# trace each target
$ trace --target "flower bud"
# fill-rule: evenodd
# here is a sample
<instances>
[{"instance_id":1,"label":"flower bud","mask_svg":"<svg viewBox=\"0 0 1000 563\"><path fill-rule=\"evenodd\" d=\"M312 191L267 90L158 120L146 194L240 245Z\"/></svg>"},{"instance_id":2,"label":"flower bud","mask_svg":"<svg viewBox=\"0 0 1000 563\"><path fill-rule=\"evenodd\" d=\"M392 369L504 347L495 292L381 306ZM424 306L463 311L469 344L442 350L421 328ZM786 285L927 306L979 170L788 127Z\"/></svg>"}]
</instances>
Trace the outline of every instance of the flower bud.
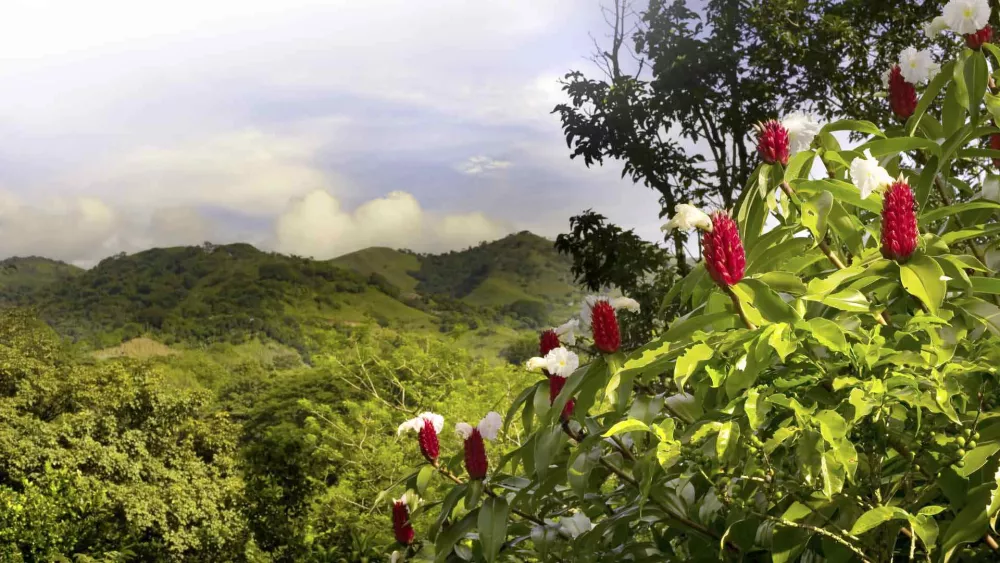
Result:
<instances>
[{"instance_id":1,"label":"flower bud","mask_svg":"<svg viewBox=\"0 0 1000 563\"><path fill-rule=\"evenodd\" d=\"M888 75L888 95L892 111L901 119L908 119L914 112L918 101L916 91L914 85L906 81L902 74L901 69L899 65L894 65Z\"/></svg>"},{"instance_id":2,"label":"flower bud","mask_svg":"<svg viewBox=\"0 0 1000 563\"><path fill-rule=\"evenodd\" d=\"M620 344L620 334L619 327L614 308L609 301L603 300L599 300L591 309L591 328L595 347L602 352L611 354L619 350Z\"/></svg>"},{"instance_id":3,"label":"flower bud","mask_svg":"<svg viewBox=\"0 0 1000 563\"><path fill-rule=\"evenodd\" d=\"M988 24L974 33L963 35L967 46L971 49L976 50L980 50L983 44L991 41L992 37L992 27Z\"/></svg>"},{"instance_id":4,"label":"flower bud","mask_svg":"<svg viewBox=\"0 0 1000 563\"><path fill-rule=\"evenodd\" d=\"M545 357L550 351L561 346L559 337L555 330L550 329L541 333L540 337L539 354L541 357Z\"/></svg>"},{"instance_id":5,"label":"flower bud","mask_svg":"<svg viewBox=\"0 0 1000 563\"><path fill-rule=\"evenodd\" d=\"M890 186L885 194L883 202L881 242L881 252L885 258L901 262L908 260L917 247L918 235L914 195L906 180L901 177Z\"/></svg>"},{"instance_id":6,"label":"flower bud","mask_svg":"<svg viewBox=\"0 0 1000 563\"><path fill-rule=\"evenodd\" d=\"M726 288L741 281L744 275L745 267L745 257L744 250L735 221L726 213L718 212L713 215L713 228L711 232L704 233L702 238L703 254L706 268L714 281L722 288Z\"/></svg>"},{"instance_id":7,"label":"flower bud","mask_svg":"<svg viewBox=\"0 0 1000 563\"><path fill-rule=\"evenodd\" d=\"M776 164L787 165L789 157L789 137L787 129L780 123L775 120L770 120L756 126L758 134L757 145L757 150L763 161L767 164Z\"/></svg>"},{"instance_id":8,"label":"flower bud","mask_svg":"<svg viewBox=\"0 0 1000 563\"><path fill-rule=\"evenodd\" d=\"M431 420L425 419L423 427L419 430L418 439L421 451L427 460L433 462L439 457L439 444L438 435Z\"/></svg>"},{"instance_id":9,"label":"flower bud","mask_svg":"<svg viewBox=\"0 0 1000 563\"><path fill-rule=\"evenodd\" d=\"M413 542L415 535L410 519L409 507L405 497L394 501L393 506L393 526L395 538L398 542L404 545L409 545Z\"/></svg>"}]
</instances>

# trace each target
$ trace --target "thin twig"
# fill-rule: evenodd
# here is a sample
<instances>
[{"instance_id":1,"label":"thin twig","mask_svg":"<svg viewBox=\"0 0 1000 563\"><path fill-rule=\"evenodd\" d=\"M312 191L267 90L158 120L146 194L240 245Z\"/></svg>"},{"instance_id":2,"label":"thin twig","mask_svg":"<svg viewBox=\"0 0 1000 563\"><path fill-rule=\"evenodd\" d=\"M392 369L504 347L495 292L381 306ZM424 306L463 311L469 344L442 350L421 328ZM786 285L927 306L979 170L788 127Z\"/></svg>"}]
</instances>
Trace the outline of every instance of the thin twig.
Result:
<instances>
[{"instance_id":1,"label":"thin twig","mask_svg":"<svg viewBox=\"0 0 1000 563\"><path fill-rule=\"evenodd\" d=\"M748 319L743 308L742 304L731 287L727 286L725 290L733 302L734 308L746 326L750 330L756 330L757 326Z\"/></svg>"}]
</instances>

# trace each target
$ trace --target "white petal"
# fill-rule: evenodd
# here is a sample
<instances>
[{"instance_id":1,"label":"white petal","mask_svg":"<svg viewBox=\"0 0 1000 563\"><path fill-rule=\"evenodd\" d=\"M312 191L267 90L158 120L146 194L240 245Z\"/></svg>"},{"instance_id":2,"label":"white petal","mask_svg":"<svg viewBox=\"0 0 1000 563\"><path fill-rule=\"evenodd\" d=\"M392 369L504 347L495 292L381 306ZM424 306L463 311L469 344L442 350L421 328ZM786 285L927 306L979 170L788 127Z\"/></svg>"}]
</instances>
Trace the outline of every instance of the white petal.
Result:
<instances>
[{"instance_id":1,"label":"white petal","mask_svg":"<svg viewBox=\"0 0 1000 563\"><path fill-rule=\"evenodd\" d=\"M589 518L581 512L577 512L571 517L565 517L560 519L560 525L571 537L575 538L584 533L589 532L592 528L592 524Z\"/></svg>"},{"instance_id":2,"label":"white petal","mask_svg":"<svg viewBox=\"0 0 1000 563\"><path fill-rule=\"evenodd\" d=\"M610 303L612 307L616 310L624 309L628 311L636 313L640 312L640 305L636 300L626 297L619 297L611 300Z\"/></svg>"},{"instance_id":3,"label":"white petal","mask_svg":"<svg viewBox=\"0 0 1000 563\"><path fill-rule=\"evenodd\" d=\"M503 419L499 413L491 411L482 419L478 425L479 432L484 438L492 441L496 439L503 424Z\"/></svg>"},{"instance_id":4,"label":"white petal","mask_svg":"<svg viewBox=\"0 0 1000 563\"><path fill-rule=\"evenodd\" d=\"M803 112L797 111L786 116L782 119L781 124L788 132L790 153L793 154L809 149L815 137L822 129L822 125L811 116Z\"/></svg>"},{"instance_id":5,"label":"white petal","mask_svg":"<svg viewBox=\"0 0 1000 563\"><path fill-rule=\"evenodd\" d=\"M943 16L937 16L932 20L924 24L923 29L925 35L930 39L934 39L943 31L948 28L948 24Z\"/></svg>"},{"instance_id":6,"label":"white petal","mask_svg":"<svg viewBox=\"0 0 1000 563\"><path fill-rule=\"evenodd\" d=\"M410 419L399 425L397 431L397 435L401 435L405 432L409 431L418 432L423 426L423 419L419 417L415 417L417 418Z\"/></svg>"},{"instance_id":7,"label":"white petal","mask_svg":"<svg viewBox=\"0 0 1000 563\"><path fill-rule=\"evenodd\" d=\"M579 330L580 322L579 318L573 318L554 329L555 333L559 336L560 341L570 346L575 345L576 338L575 333Z\"/></svg>"},{"instance_id":8,"label":"white petal","mask_svg":"<svg viewBox=\"0 0 1000 563\"><path fill-rule=\"evenodd\" d=\"M952 31L963 35L974 33L983 28L988 22L990 14L990 8L987 0L951 0L943 7L942 16L944 21Z\"/></svg>"},{"instance_id":9,"label":"white petal","mask_svg":"<svg viewBox=\"0 0 1000 563\"><path fill-rule=\"evenodd\" d=\"M544 369L549 364L545 358L538 357L534 357L529 359L526 363L526 369L531 372L539 372Z\"/></svg>"},{"instance_id":10,"label":"white petal","mask_svg":"<svg viewBox=\"0 0 1000 563\"><path fill-rule=\"evenodd\" d=\"M689 230L697 228L710 231L712 228L712 222L710 216L700 209L690 204L679 204L675 206L675 215L665 224L660 229L666 232L669 232L676 228L682 230Z\"/></svg>"},{"instance_id":11,"label":"white petal","mask_svg":"<svg viewBox=\"0 0 1000 563\"><path fill-rule=\"evenodd\" d=\"M472 426L464 422L460 422L455 425L455 431L458 436L463 440L468 439L472 432L473 428Z\"/></svg>"},{"instance_id":12,"label":"white petal","mask_svg":"<svg viewBox=\"0 0 1000 563\"><path fill-rule=\"evenodd\" d=\"M940 66L933 59L931 52L928 50L918 50L913 47L909 47L901 51L899 61L900 71L904 79L908 82L915 85L922 83L931 78L939 72Z\"/></svg>"},{"instance_id":13,"label":"white petal","mask_svg":"<svg viewBox=\"0 0 1000 563\"><path fill-rule=\"evenodd\" d=\"M443 416L435 413L429 412L424 412L419 415L421 419L430 420L435 431L438 435L443 430L444 420Z\"/></svg>"},{"instance_id":14,"label":"white petal","mask_svg":"<svg viewBox=\"0 0 1000 563\"><path fill-rule=\"evenodd\" d=\"M563 347L552 349L545 357L546 365L546 370L552 375L557 375L563 377L569 377L579 366L579 357L574 352L570 351Z\"/></svg>"},{"instance_id":15,"label":"white petal","mask_svg":"<svg viewBox=\"0 0 1000 563\"><path fill-rule=\"evenodd\" d=\"M984 182L983 181L980 197L986 200L996 202L1000 202L1000 176L988 174Z\"/></svg>"},{"instance_id":16,"label":"white petal","mask_svg":"<svg viewBox=\"0 0 1000 563\"><path fill-rule=\"evenodd\" d=\"M862 199L866 198L872 193L893 182L892 178L885 169L880 166L878 160L871 155L870 151L866 149L863 158L856 158L852 160L850 167L850 173L853 184L859 189Z\"/></svg>"},{"instance_id":17,"label":"white petal","mask_svg":"<svg viewBox=\"0 0 1000 563\"><path fill-rule=\"evenodd\" d=\"M398 550L392 552L390 560L390 563L399 563L403 561L403 555Z\"/></svg>"}]
</instances>

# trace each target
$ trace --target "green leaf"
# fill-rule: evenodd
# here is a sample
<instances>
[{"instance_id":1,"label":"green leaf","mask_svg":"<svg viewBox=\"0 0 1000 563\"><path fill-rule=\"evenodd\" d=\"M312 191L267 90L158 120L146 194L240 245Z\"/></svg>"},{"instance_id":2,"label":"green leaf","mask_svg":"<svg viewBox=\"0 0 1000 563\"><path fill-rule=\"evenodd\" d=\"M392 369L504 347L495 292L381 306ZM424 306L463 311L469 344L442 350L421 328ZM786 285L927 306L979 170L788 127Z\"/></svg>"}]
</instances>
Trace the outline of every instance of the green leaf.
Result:
<instances>
[{"instance_id":1,"label":"green leaf","mask_svg":"<svg viewBox=\"0 0 1000 563\"><path fill-rule=\"evenodd\" d=\"M427 465L422 467L417 476L416 481L416 490L419 496L424 496L426 490L431 478L435 474L435 469L432 465Z\"/></svg>"},{"instance_id":2,"label":"green leaf","mask_svg":"<svg viewBox=\"0 0 1000 563\"><path fill-rule=\"evenodd\" d=\"M813 160L815 153L810 150L805 150L797 153L790 158L786 166L784 176L785 181L790 182L803 176L807 176L811 170Z\"/></svg>"},{"instance_id":3,"label":"green leaf","mask_svg":"<svg viewBox=\"0 0 1000 563\"><path fill-rule=\"evenodd\" d=\"M847 342L842 328L836 322L820 317L809 319L808 323L814 338L821 344L834 351L843 352L847 352Z\"/></svg>"},{"instance_id":4,"label":"green leaf","mask_svg":"<svg viewBox=\"0 0 1000 563\"><path fill-rule=\"evenodd\" d=\"M896 137L894 138L873 140L858 147L855 150L862 153L865 149L870 150L872 155L876 158L887 155L895 155L909 151L918 150L922 150L930 153L934 155L940 155L941 151L941 146L935 141L919 137Z\"/></svg>"},{"instance_id":5,"label":"green leaf","mask_svg":"<svg viewBox=\"0 0 1000 563\"><path fill-rule=\"evenodd\" d=\"M913 114L908 121L906 129L908 135L912 135L927 109L928 109L948 81L952 74L952 70L954 65L954 61L950 61L944 64L939 72L935 77L931 79L920 98Z\"/></svg>"},{"instance_id":6,"label":"green leaf","mask_svg":"<svg viewBox=\"0 0 1000 563\"><path fill-rule=\"evenodd\" d=\"M995 442L989 444L981 445L967 452L963 458L965 464L960 468L956 469L956 473L964 477L970 476L984 466L1000 449L1000 443Z\"/></svg>"},{"instance_id":7,"label":"green leaf","mask_svg":"<svg viewBox=\"0 0 1000 563\"><path fill-rule=\"evenodd\" d=\"M684 385L701 363L713 357L715 352L714 348L704 343L700 343L691 347L681 356L676 361L674 373L674 379L678 388L683 389Z\"/></svg>"},{"instance_id":8,"label":"green leaf","mask_svg":"<svg viewBox=\"0 0 1000 563\"><path fill-rule=\"evenodd\" d=\"M926 211L919 216L919 225L925 226L939 219L953 216L964 212L982 209L1000 209L1000 203L984 200L975 200L972 201L934 208Z\"/></svg>"},{"instance_id":9,"label":"green leaf","mask_svg":"<svg viewBox=\"0 0 1000 563\"><path fill-rule=\"evenodd\" d=\"M834 410L821 410L813 416L814 420L819 423L821 434L826 441L832 445L843 439L846 435L848 430L848 425L842 416Z\"/></svg>"},{"instance_id":10,"label":"green leaf","mask_svg":"<svg viewBox=\"0 0 1000 563\"><path fill-rule=\"evenodd\" d=\"M903 510L896 507L878 506L862 514L855 522L850 532L851 535L859 535L871 530L886 522L896 519L902 519L909 520L909 515Z\"/></svg>"},{"instance_id":11,"label":"green leaf","mask_svg":"<svg viewBox=\"0 0 1000 563\"><path fill-rule=\"evenodd\" d=\"M833 204L833 195L828 191L825 190L802 203L802 224L808 228L816 240L823 240L826 234L827 228L827 219Z\"/></svg>"},{"instance_id":12,"label":"green leaf","mask_svg":"<svg viewBox=\"0 0 1000 563\"><path fill-rule=\"evenodd\" d=\"M969 103L968 107L971 116L975 119L978 113L980 103L983 99L987 88L987 84L989 77L989 71L985 56L981 51L974 51L971 56L966 62L964 67L966 81L968 86Z\"/></svg>"},{"instance_id":13,"label":"green leaf","mask_svg":"<svg viewBox=\"0 0 1000 563\"><path fill-rule=\"evenodd\" d=\"M456 544L460 540L475 527L480 509L477 509L470 512L464 517L444 530L437 536L435 544L435 561L439 563L445 562Z\"/></svg>"},{"instance_id":14,"label":"green leaf","mask_svg":"<svg viewBox=\"0 0 1000 563\"><path fill-rule=\"evenodd\" d=\"M939 264L928 256L920 255L912 258L906 263L900 266L901 281L906 291L921 301L927 308L930 313L936 315L939 308L943 301L947 289L945 280L940 279L945 275Z\"/></svg>"},{"instance_id":15,"label":"green leaf","mask_svg":"<svg viewBox=\"0 0 1000 563\"><path fill-rule=\"evenodd\" d=\"M689 317L685 317L675 320L660 339L665 342L676 342L686 338L696 331L704 327L719 321L730 318L731 314L726 312L707 314L699 313Z\"/></svg>"},{"instance_id":16,"label":"green leaf","mask_svg":"<svg viewBox=\"0 0 1000 563\"><path fill-rule=\"evenodd\" d=\"M820 302L826 305L843 311L858 312L868 312L871 306L866 297L860 291L852 289L847 289L822 298Z\"/></svg>"},{"instance_id":17,"label":"green leaf","mask_svg":"<svg viewBox=\"0 0 1000 563\"><path fill-rule=\"evenodd\" d=\"M965 52L956 60L952 75L954 83L957 101L961 107L967 110L969 109L969 90L966 82L964 69L968 54Z\"/></svg>"},{"instance_id":18,"label":"green leaf","mask_svg":"<svg viewBox=\"0 0 1000 563\"><path fill-rule=\"evenodd\" d=\"M970 276L969 279L972 285L973 290L978 293L996 294L1000 294L1000 279L980 276Z\"/></svg>"},{"instance_id":19,"label":"green leaf","mask_svg":"<svg viewBox=\"0 0 1000 563\"><path fill-rule=\"evenodd\" d=\"M796 182L793 186L795 190L803 195L818 195L825 191L830 193L836 201L848 204L875 213L880 213L882 209L882 196L876 193L870 194L868 198L862 199L859 189L851 183L835 179L821 179Z\"/></svg>"},{"instance_id":20,"label":"green leaf","mask_svg":"<svg viewBox=\"0 0 1000 563\"><path fill-rule=\"evenodd\" d=\"M651 430L643 421L632 418L619 422L614 425L602 435L605 438L628 432L639 431L649 432Z\"/></svg>"},{"instance_id":21,"label":"green leaf","mask_svg":"<svg viewBox=\"0 0 1000 563\"><path fill-rule=\"evenodd\" d=\"M490 497L484 500L478 516L478 528L479 536L483 549L483 554L487 561L491 563L495 560L506 538L509 508L506 500L501 497Z\"/></svg>"},{"instance_id":22,"label":"green leaf","mask_svg":"<svg viewBox=\"0 0 1000 563\"><path fill-rule=\"evenodd\" d=\"M989 500L989 490L985 494L975 495L958 514L945 531L941 539L941 549L945 553L962 544L980 540L988 528L987 504Z\"/></svg>"},{"instance_id":23,"label":"green leaf","mask_svg":"<svg viewBox=\"0 0 1000 563\"><path fill-rule=\"evenodd\" d=\"M771 438L765 442L764 449L766 453L771 454L788 439L796 434L797 429L793 427L782 427L775 431Z\"/></svg>"},{"instance_id":24,"label":"green leaf","mask_svg":"<svg viewBox=\"0 0 1000 563\"><path fill-rule=\"evenodd\" d=\"M432 538L437 536L438 532L443 524L451 515L455 507L458 503L466 494L467 488L467 484L461 484L452 488L445 497L438 517L429 530L428 537Z\"/></svg>"},{"instance_id":25,"label":"green leaf","mask_svg":"<svg viewBox=\"0 0 1000 563\"><path fill-rule=\"evenodd\" d=\"M760 312L763 318L771 322L780 322L793 323L800 318L793 308L763 282L756 279L746 278L733 286L733 290L744 304L751 306Z\"/></svg>"},{"instance_id":26,"label":"green leaf","mask_svg":"<svg viewBox=\"0 0 1000 563\"><path fill-rule=\"evenodd\" d=\"M782 271L774 271L753 276L766 284L772 289L777 292L787 293L793 295L801 295L805 293L807 288L800 278L794 273Z\"/></svg>"},{"instance_id":27,"label":"green leaf","mask_svg":"<svg viewBox=\"0 0 1000 563\"><path fill-rule=\"evenodd\" d=\"M843 119L827 124L822 128L821 133L828 133L838 131L853 131L884 138L886 135L873 123L869 121Z\"/></svg>"},{"instance_id":28,"label":"green leaf","mask_svg":"<svg viewBox=\"0 0 1000 563\"><path fill-rule=\"evenodd\" d=\"M739 425L733 421L729 421L721 425L716 440L716 452L719 460L725 460L731 444L738 442L740 432Z\"/></svg>"}]
</instances>

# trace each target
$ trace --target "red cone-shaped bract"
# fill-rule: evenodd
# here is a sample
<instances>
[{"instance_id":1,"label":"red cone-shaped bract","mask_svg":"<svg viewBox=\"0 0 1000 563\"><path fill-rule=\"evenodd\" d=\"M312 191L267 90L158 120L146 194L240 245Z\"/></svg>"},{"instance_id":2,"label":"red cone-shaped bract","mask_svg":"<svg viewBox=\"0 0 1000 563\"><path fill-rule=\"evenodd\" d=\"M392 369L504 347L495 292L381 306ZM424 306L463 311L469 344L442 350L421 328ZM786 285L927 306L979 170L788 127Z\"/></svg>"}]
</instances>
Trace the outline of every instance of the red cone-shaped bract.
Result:
<instances>
[{"instance_id":1,"label":"red cone-shaped bract","mask_svg":"<svg viewBox=\"0 0 1000 563\"><path fill-rule=\"evenodd\" d=\"M555 331L550 329L541 333L540 338L540 343L539 348L540 356L544 358L550 351L561 346L558 336Z\"/></svg>"},{"instance_id":2,"label":"red cone-shaped bract","mask_svg":"<svg viewBox=\"0 0 1000 563\"><path fill-rule=\"evenodd\" d=\"M396 540L403 545L409 545L413 542L415 535L409 516L409 508L404 500L397 500L393 506L393 527Z\"/></svg>"},{"instance_id":3,"label":"red cone-shaped bract","mask_svg":"<svg viewBox=\"0 0 1000 563\"><path fill-rule=\"evenodd\" d=\"M419 432L418 439L421 451L428 461L435 461L439 455L439 444L438 437L432 422L428 419L424 419L424 424Z\"/></svg>"},{"instance_id":4,"label":"red cone-shaped bract","mask_svg":"<svg viewBox=\"0 0 1000 563\"><path fill-rule=\"evenodd\" d=\"M992 30L991 26L987 24L986 26L976 32L977 33L968 34L964 36L966 44L970 49L976 50L980 50L983 44L991 41L992 37Z\"/></svg>"},{"instance_id":5,"label":"red cone-shaped bract","mask_svg":"<svg viewBox=\"0 0 1000 563\"><path fill-rule=\"evenodd\" d=\"M591 310L591 324L594 343L596 348L602 352L607 353L613 353L619 350L620 344L620 333L615 311L608 301L604 300L600 300L595 303Z\"/></svg>"},{"instance_id":6,"label":"red cone-shaped bract","mask_svg":"<svg viewBox=\"0 0 1000 563\"><path fill-rule=\"evenodd\" d=\"M788 131L778 122L774 120L770 120L758 126L758 132L757 149L763 161L768 164L772 164L779 163L786 166L789 158L789 142Z\"/></svg>"},{"instance_id":7,"label":"red cone-shaped bract","mask_svg":"<svg viewBox=\"0 0 1000 563\"><path fill-rule=\"evenodd\" d=\"M485 478L488 467L488 462L485 450L484 441L478 428L473 428L470 435L464 442L465 463L470 479L479 480Z\"/></svg>"},{"instance_id":8,"label":"red cone-shaped bract","mask_svg":"<svg viewBox=\"0 0 1000 563\"><path fill-rule=\"evenodd\" d=\"M890 73L888 91L889 99L892 110L900 119L908 119L914 112L918 101L915 87L904 79L899 66L895 64Z\"/></svg>"},{"instance_id":9,"label":"red cone-shaped bract","mask_svg":"<svg viewBox=\"0 0 1000 563\"><path fill-rule=\"evenodd\" d=\"M566 378L558 376L550 376L550 405L553 404L566 383ZM563 420L567 420L572 416L575 406L575 399L570 399L565 405L561 414Z\"/></svg>"},{"instance_id":10,"label":"red cone-shaped bract","mask_svg":"<svg viewBox=\"0 0 1000 563\"><path fill-rule=\"evenodd\" d=\"M881 244L881 252L885 258L903 262L909 258L917 247L918 237L917 223L913 193L906 181L901 180L892 184L885 193L883 201Z\"/></svg>"},{"instance_id":11,"label":"red cone-shaped bract","mask_svg":"<svg viewBox=\"0 0 1000 563\"><path fill-rule=\"evenodd\" d=\"M735 284L743 279L745 267L745 257L744 250L735 221L727 213L717 212L712 216L713 230L704 234L702 242L705 265L712 279L721 287L725 288Z\"/></svg>"},{"instance_id":12,"label":"red cone-shaped bract","mask_svg":"<svg viewBox=\"0 0 1000 563\"><path fill-rule=\"evenodd\" d=\"M989 144L991 149L996 150L1000 150L1000 134L992 134L990 138ZM993 161L995 167L1000 168L1000 158L994 158Z\"/></svg>"}]
</instances>

